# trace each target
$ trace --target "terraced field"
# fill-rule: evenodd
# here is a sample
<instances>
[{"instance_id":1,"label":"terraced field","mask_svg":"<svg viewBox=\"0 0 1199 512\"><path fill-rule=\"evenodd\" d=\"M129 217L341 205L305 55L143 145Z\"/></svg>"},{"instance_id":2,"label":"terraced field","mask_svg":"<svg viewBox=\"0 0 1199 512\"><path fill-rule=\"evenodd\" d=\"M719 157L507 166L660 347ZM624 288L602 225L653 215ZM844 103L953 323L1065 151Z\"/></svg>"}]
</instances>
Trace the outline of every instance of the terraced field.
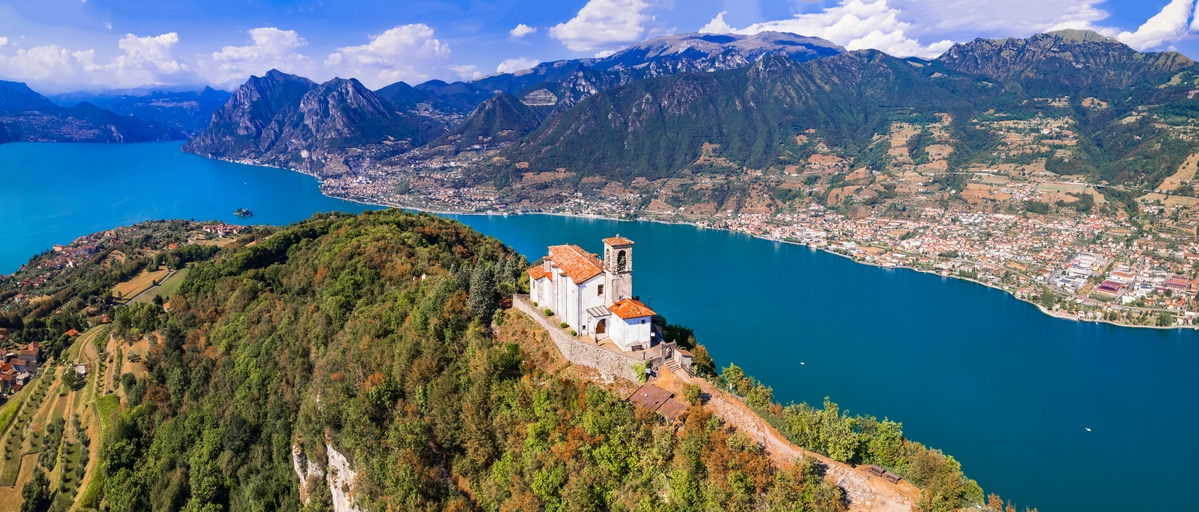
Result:
<instances>
[{"instance_id":1,"label":"terraced field","mask_svg":"<svg viewBox=\"0 0 1199 512\"><path fill-rule=\"evenodd\" d=\"M106 396L102 379L107 371L99 347L108 348L108 328L103 326L90 330L78 337L61 361L48 361L32 384L15 396L0 412L0 420L11 414L11 424L0 430L2 458L0 462L0 512L18 511L22 502L21 489L32 477L35 467L40 465L49 477L52 496L51 511L80 510L81 492L92 481L102 437L101 412L111 416L119 407L119 398L114 394ZM70 388L63 380L67 372L74 372L77 364L87 367L87 379ZM50 434L50 426L61 420L61 435Z\"/></svg>"}]
</instances>

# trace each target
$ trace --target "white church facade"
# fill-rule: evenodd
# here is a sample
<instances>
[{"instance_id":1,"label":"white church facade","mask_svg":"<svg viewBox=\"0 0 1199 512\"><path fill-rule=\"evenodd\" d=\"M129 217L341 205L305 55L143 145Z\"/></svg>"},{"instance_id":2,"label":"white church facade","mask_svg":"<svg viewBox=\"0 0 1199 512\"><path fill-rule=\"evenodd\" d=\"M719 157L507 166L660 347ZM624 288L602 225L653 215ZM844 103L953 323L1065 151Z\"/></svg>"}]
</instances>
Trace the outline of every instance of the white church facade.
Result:
<instances>
[{"instance_id":1,"label":"white church facade","mask_svg":"<svg viewBox=\"0 0 1199 512\"><path fill-rule=\"evenodd\" d=\"M603 260L575 245L561 245L548 247L548 254L541 263L526 270L530 276L530 299L541 309L550 309L554 315L580 335L590 337L598 342L609 340L623 351L645 350L657 343L652 321L655 312L632 295L632 241L618 235L603 240L604 252Z\"/></svg>"}]
</instances>

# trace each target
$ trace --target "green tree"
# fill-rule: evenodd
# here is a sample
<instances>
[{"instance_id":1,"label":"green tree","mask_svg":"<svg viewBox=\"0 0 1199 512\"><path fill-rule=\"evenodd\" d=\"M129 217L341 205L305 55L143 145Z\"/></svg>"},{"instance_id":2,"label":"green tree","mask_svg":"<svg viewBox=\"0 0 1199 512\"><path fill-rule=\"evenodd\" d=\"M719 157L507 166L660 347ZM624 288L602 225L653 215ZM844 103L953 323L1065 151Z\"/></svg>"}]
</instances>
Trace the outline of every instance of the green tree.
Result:
<instances>
[{"instance_id":1,"label":"green tree","mask_svg":"<svg viewBox=\"0 0 1199 512\"><path fill-rule=\"evenodd\" d=\"M23 500L20 508L21 512L33 512L45 510L49 503L50 496L49 479L43 470L39 467L35 467L31 478L22 488L21 495Z\"/></svg>"},{"instance_id":2,"label":"green tree","mask_svg":"<svg viewBox=\"0 0 1199 512\"><path fill-rule=\"evenodd\" d=\"M491 317L498 306L498 301L496 297L496 286L494 274L484 263L480 262L475 267L471 274L470 280L468 305L475 316L487 323L491 322Z\"/></svg>"}]
</instances>

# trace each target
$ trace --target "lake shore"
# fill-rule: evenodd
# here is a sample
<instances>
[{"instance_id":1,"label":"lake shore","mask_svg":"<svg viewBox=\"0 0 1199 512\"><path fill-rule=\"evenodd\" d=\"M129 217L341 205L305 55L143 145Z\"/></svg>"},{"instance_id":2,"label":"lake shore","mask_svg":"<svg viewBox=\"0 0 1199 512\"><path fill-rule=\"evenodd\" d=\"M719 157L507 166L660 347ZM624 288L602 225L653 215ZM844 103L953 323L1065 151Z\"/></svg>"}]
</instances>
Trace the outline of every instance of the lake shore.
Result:
<instances>
[{"instance_id":1,"label":"lake shore","mask_svg":"<svg viewBox=\"0 0 1199 512\"><path fill-rule=\"evenodd\" d=\"M509 213L503 212L475 212L433 209L409 206L398 203L392 204L383 204L367 201L357 198L325 194L331 197L366 205L402 209L439 215L496 215L500 216L523 215L548 215L574 218L616 221L641 222L692 226L701 229L710 229L735 233L763 240L807 247L845 258L860 264L882 268L908 270L938 276L944 278L958 279L1001 291L1016 299L1036 306L1043 314L1060 319L1088 323L1103 323L1121 327L1159 329L1199 329L1199 325L1177 325L1167 326L1143 325L1123 323L1102 318L1081 318L1077 315L1060 310L1049 309L1034 301L1018 296L1012 291L996 284L974 279L957 274L950 274L909 266L887 265L872 262L833 250L826 246L820 247L800 242L778 239L732 229L710 227L687 221L671 221L649 218L623 219L600 215L588 215L540 211L536 212ZM1145 311L1159 312L1166 311L1149 308L1141 308ZM1175 314L1181 312L1169 312Z\"/></svg>"}]
</instances>

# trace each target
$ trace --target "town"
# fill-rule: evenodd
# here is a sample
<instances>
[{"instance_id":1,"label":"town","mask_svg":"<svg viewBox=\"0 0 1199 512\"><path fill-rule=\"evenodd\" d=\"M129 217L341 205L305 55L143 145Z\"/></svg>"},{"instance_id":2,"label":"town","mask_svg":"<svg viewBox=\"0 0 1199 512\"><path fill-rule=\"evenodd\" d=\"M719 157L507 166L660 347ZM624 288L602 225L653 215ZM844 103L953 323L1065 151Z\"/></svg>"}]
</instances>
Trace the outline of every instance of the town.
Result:
<instances>
[{"instance_id":1,"label":"town","mask_svg":"<svg viewBox=\"0 0 1199 512\"><path fill-rule=\"evenodd\" d=\"M876 139L885 156L866 167L825 144L813 130L797 139L811 154L802 162L757 170L737 166L716 156L717 146L706 144L697 163L670 178L617 181L592 176L581 179L575 171L523 172L505 189L486 182L467 186L472 173L503 158L486 151L375 167L352 176L325 178L320 186L326 194L370 203L440 212L503 214L543 213L693 224L704 228L725 229L776 241L802 244L840 254L863 263L910 269L969 280L1003 290L1038 305L1049 314L1071 319L1157 327L1194 327L1197 317L1199 201L1191 184L1199 167L1199 155L1191 155L1173 174L1151 190L1126 190L1091 184L1082 176L1048 171L1050 159L1069 154L1078 141L1069 118L1038 116L1028 120L1008 120L998 114L974 122L999 134L1002 142L988 162L971 164L966 172L948 173L947 162L953 151L948 114L929 124L894 123L888 136ZM1180 137L1193 137L1194 127L1163 125ZM1044 98L1046 106L1063 102L1063 98ZM1088 108L1104 108L1101 102L1087 101ZM528 163L516 162L516 170L529 170Z\"/></svg>"}]
</instances>

